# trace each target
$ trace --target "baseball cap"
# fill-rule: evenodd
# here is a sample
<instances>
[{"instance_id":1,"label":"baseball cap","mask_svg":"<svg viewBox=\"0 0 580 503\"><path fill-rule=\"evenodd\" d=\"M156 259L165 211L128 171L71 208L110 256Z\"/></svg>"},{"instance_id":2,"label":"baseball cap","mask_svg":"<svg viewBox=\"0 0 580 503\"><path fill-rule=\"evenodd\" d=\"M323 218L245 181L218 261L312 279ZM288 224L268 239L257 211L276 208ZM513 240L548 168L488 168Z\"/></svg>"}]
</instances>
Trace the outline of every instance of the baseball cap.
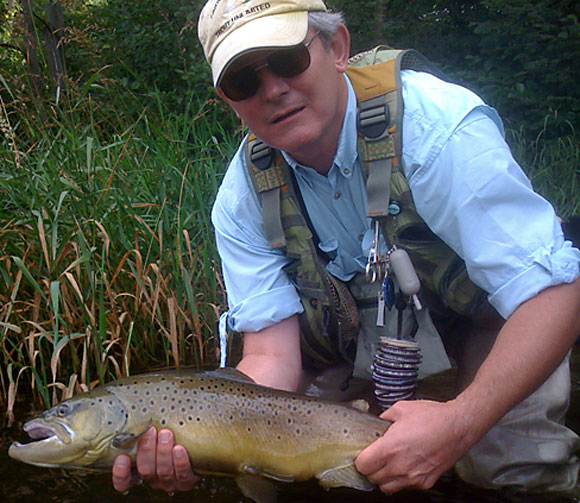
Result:
<instances>
[{"instance_id":1,"label":"baseball cap","mask_svg":"<svg viewBox=\"0 0 580 503\"><path fill-rule=\"evenodd\" d=\"M198 24L198 34L206 58L212 69L214 85L217 85L224 71L237 56L253 50L294 46L302 42L308 32L308 11L327 11L326 7L322 0L272 0L266 2L262 0L209 0L201 11Z\"/></svg>"}]
</instances>

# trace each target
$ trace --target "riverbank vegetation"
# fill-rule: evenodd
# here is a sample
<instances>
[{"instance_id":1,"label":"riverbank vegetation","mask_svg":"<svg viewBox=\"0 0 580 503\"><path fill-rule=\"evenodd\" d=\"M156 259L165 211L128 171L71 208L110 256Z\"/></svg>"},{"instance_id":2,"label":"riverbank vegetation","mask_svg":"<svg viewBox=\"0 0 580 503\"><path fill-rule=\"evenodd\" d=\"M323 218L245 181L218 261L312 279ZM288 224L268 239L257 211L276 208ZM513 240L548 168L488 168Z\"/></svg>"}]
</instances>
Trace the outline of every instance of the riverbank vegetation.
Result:
<instances>
[{"instance_id":1,"label":"riverbank vegetation","mask_svg":"<svg viewBox=\"0 0 580 503\"><path fill-rule=\"evenodd\" d=\"M196 18L203 2L178 0L99 1L71 0L52 2L25 0L0 5L0 399L10 410L19 394L46 404L105 380L141 370L185 364L214 365L218 354L216 325L226 301L208 213L227 163L244 133L232 114L216 98L196 37ZM371 2L333 2L351 20L354 49L370 48L362 8L376 10L380 37L398 38L420 50L443 67L452 79L480 92L505 117L508 142L538 191L551 200L562 218L580 213L580 132L576 129L580 100L578 87L568 74L578 57L580 30L571 2L539 2L532 19L508 2L477 1L439 9L431 3ZM540 59L534 37L545 47ZM515 30L513 34L499 29L507 23Z\"/></svg>"}]
</instances>

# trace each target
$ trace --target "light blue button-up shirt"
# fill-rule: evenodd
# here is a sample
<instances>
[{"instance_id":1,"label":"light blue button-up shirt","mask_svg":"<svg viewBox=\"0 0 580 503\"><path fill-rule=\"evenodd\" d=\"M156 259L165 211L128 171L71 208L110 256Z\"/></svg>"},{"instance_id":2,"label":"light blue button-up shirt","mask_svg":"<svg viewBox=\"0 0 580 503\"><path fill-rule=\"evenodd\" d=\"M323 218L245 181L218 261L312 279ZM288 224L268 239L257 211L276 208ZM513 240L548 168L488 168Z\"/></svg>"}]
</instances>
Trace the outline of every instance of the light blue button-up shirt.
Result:
<instances>
[{"instance_id":1,"label":"light blue button-up shirt","mask_svg":"<svg viewBox=\"0 0 580 503\"><path fill-rule=\"evenodd\" d=\"M574 280L579 275L580 252L565 241L552 206L533 191L530 183L512 156L503 138L503 126L497 113L469 90L440 80L429 74L406 70L402 72L404 110L403 123L403 165L418 212L432 230L465 260L469 274L473 281L488 292L491 303L505 319L523 302L547 287ZM298 294L282 268L289 261L281 252L271 249L264 232L260 204L247 174L242 145L231 162L218 193L212 214L227 292L229 308L227 323L235 331L258 331L303 311ZM366 215L366 191L356 149L356 98L347 76L348 102L334 162L327 176L320 175L314 169L297 164L289 155L283 154L294 172L312 223L320 239L320 246L332 259L326 268L337 277L346 280L363 271L372 239L369 220Z\"/></svg>"}]
</instances>

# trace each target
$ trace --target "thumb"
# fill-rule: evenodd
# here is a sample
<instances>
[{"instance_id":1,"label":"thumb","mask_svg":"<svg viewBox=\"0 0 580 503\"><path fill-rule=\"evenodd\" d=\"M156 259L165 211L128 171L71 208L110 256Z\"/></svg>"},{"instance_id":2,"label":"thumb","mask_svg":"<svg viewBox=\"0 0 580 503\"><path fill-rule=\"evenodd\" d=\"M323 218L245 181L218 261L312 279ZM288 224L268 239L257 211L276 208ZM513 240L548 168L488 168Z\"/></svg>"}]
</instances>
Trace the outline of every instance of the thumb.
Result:
<instances>
[{"instance_id":1,"label":"thumb","mask_svg":"<svg viewBox=\"0 0 580 503\"><path fill-rule=\"evenodd\" d=\"M402 402L397 402L380 414L379 418L389 421L394 422L401 418L403 414L402 408Z\"/></svg>"}]
</instances>

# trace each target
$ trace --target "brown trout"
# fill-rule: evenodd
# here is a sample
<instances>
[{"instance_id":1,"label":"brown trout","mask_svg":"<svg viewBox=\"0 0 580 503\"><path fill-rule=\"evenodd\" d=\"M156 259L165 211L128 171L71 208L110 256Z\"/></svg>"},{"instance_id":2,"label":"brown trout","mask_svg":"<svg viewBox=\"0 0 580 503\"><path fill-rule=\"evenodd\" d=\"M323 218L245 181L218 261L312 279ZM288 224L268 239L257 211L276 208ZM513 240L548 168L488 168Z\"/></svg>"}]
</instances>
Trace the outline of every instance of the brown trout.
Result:
<instances>
[{"instance_id":1,"label":"brown trout","mask_svg":"<svg viewBox=\"0 0 580 503\"><path fill-rule=\"evenodd\" d=\"M231 369L221 369L216 371L198 372L182 370L147 373L117 380L66 400L25 423L23 429L33 441L23 444L16 442L10 446L9 455L14 459L37 466L92 469L110 469L117 454L128 453L134 461L138 438L151 426L172 429L177 443L186 447L195 471L200 474L234 477L245 496L259 503L270 503L276 501L276 489L271 481L284 482L303 481L315 476L324 488L344 486L371 491L375 485L356 471L353 461L360 451L383 434L391 424L350 405L327 401L257 385L242 373Z\"/></svg>"}]
</instances>

